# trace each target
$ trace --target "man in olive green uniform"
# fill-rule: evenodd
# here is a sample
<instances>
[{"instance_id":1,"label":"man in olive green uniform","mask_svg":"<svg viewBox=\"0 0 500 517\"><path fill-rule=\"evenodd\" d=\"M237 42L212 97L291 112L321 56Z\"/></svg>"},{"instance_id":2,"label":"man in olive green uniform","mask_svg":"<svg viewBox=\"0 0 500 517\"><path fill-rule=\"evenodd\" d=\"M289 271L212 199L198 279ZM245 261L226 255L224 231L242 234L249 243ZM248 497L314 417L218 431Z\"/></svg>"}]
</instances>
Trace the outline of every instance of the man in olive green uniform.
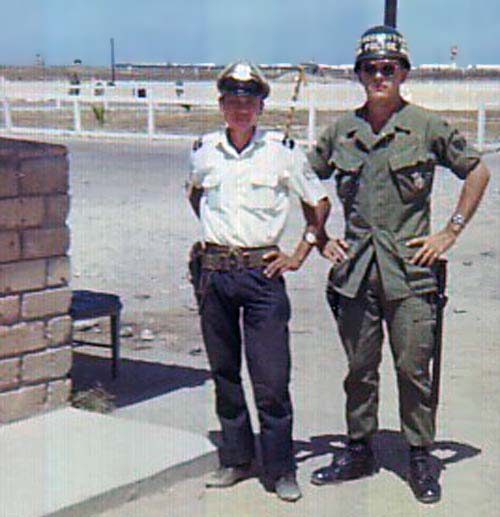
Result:
<instances>
[{"instance_id":1,"label":"man in olive green uniform","mask_svg":"<svg viewBox=\"0 0 500 517\"><path fill-rule=\"evenodd\" d=\"M345 239L330 239L321 252L334 264L330 274L327 293L348 359L349 371L344 384L347 397L346 413L349 439L348 447L332 464L313 473L312 482L319 485L370 475L377 470L369 439L377 429L379 369L383 336L382 321L386 324L397 373L402 431L410 447L409 483L419 501L430 503L440 500L438 474L432 470L428 448L432 445L435 433L431 391L430 363L434 345L436 279L431 266L453 243L478 206L490 174L475 150L469 147L460 133L439 117L402 99L400 88L411 66L403 35L391 27L379 26L364 32L358 48L355 70L368 98L363 107L343 117L325 131L309 157L313 168L321 178L329 178L333 173L345 216ZM430 195L436 165L444 166L465 182L455 211L442 231L430 233Z\"/></svg>"}]
</instances>

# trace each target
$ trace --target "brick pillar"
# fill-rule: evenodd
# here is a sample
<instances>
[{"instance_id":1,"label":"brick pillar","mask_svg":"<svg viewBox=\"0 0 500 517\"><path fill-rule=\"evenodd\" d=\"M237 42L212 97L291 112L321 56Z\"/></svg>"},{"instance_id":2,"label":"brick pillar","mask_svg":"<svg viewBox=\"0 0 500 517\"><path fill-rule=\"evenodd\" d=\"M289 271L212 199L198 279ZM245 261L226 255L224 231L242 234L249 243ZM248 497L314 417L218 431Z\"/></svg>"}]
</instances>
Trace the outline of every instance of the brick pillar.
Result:
<instances>
[{"instance_id":1,"label":"brick pillar","mask_svg":"<svg viewBox=\"0 0 500 517\"><path fill-rule=\"evenodd\" d=\"M40 412L66 405L69 397L71 385L68 375L72 360L71 337L71 319L68 315L71 293L68 287L70 268L67 252L69 244L69 230L65 223L69 207L67 149L63 146L0 138L0 423L21 419Z\"/></svg>"}]
</instances>

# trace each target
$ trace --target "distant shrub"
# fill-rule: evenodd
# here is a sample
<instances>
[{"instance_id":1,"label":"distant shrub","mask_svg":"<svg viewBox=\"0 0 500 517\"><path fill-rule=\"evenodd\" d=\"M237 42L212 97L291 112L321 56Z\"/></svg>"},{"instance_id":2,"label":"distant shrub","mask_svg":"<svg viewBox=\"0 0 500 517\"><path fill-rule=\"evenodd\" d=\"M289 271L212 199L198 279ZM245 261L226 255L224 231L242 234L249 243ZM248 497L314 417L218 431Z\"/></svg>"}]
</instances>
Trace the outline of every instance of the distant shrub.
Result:
<instances>
[{"instance_id":1,"label":"distant shrub","mask_svg":"<svg viewBox=\"0 0 500 517\"><path fill-rule=\"evenodd\" d=\"M92 110L96 119L98 123L101 127L104 125L105 121L105 110L104 105L98 104L99 105L93 104L92 106Z\"/></svg>"}]
</instances>

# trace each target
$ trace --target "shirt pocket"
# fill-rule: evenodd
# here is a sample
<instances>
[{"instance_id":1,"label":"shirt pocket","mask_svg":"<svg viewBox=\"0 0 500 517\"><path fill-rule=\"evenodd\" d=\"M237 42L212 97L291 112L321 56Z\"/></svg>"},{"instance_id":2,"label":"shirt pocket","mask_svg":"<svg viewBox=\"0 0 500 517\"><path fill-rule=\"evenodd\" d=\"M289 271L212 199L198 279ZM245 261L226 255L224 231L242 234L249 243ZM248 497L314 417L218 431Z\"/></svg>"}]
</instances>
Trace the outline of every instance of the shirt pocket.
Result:
<instances>
[{"instance_id":1,"label":"shirt pocket","mask_svg":"<svg viewBox=\"0 0 500 517\"><path fill-rule=\"evenodd\" d=\"M203 188L207 206L211 209L217 209L221 208L222 199L221 192L221 177L216 174L208 174L204 176L201 184Z\"/></svg>"},{"instance_id":2,"label":"shirt pocket","mask_svg":"<svg viewBox=\"0 0 500 517\"><path fill-rule=\"evenodd\" d=\"M361 172L364 163L362 158L345 150L341 149L333 152L328 162L331 165L336 169L335 177L337 194L342 202L351 201L356 195L358 190Z\"/></svg>"},{"instance_id":3,"label":"shirt pocket","mask_svg":"<svg viewBox=\"0 0 500 517\"><path fill-rule=\"evenodd\" d=\"M435 163L435 156L417 143L408 145L403 148L399 149L390 156L389 161L390 169L393 179L401 198L404 203L413 203L420 202L426 199L430 193L433 182Z\"/></svg>"},{"instance_id":4,"label":"shirt pocket","mask_svg":"<svg viewBox=\"0 0 500 517\"><path fill-rule=\"evenodd\" d=\"M270 209L275 207L278 187L278 172L273 172L266 174L264 174L260 173L252 173L250 180L250 189L248 193L248 198L246 204L251 208Z\"/></svg>"}]
</instances>

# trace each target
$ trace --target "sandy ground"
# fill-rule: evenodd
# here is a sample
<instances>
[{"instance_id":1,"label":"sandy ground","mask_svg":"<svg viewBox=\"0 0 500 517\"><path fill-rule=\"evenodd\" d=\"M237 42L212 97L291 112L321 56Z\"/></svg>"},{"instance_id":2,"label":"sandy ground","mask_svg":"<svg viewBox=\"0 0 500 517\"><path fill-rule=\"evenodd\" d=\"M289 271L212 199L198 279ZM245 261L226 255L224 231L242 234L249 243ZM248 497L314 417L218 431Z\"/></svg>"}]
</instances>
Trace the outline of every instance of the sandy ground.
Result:
<instances>
[{"instance_id":1,"label":"sandy ground","mask_svg":"<svg viewBox=\"0 0 500 517\"><path fill-rule=\"evenodd\" d=\"M376 477L332 487L316 488L307 482L313 469L329 462L330 454L345 441L342 382L345 371L345 359L324 298L324 283L329 264L315 254L300 271L286 276L293 309L291 328L294 367L292 389L296 412L295 431L299 476L305 497L294 506L279 502L274 495L266 493L255 479L224 491L205 492L201 478L185 480L164 492L132 502L105 514L109 516L225 516L332 515L357 516L469 515L498 516L500 503L497 487L500 480L500 404L497 389L500 367L498 343L500 303L500 239L500 155L487 155L486 160L493 173L488 193L475 219L450 254L449 301L446 311L442 390L435 455L443 460L446 468L442 475L444 497L440 504L430 508L417 505L403 479L406 466L405 448L398 433L399 425L393 373L387 346L382 371L380 422L382 431L376 438L377 457L383 469ZM213 396L190 286L186 278L186 256L191 243L198 237L198 225L185 200L183 187L187 170L188 142L157 143L64 141L71 152L71 210L73 287L102 289L119 294L124 304L124 324L131 324L135 335L122 341L123 357L122 376L114 383L109 380L109 361L81 354L75 359L74 381L78 389L100 382L115 396L116 416L139 419L203 433L219 429L213 413ZM445 170L437 171L433 202L435 227L442 225L452 212L461 183ZM291 249L302 228L299 209L293 212L282 248ZM343 224L337 207L328 224L331 233L340 233ZM154 341L139 341L137 333L146 328L154 331ZM86 335L102 336L91 329Z\"/></svg>"}]
</instances>

